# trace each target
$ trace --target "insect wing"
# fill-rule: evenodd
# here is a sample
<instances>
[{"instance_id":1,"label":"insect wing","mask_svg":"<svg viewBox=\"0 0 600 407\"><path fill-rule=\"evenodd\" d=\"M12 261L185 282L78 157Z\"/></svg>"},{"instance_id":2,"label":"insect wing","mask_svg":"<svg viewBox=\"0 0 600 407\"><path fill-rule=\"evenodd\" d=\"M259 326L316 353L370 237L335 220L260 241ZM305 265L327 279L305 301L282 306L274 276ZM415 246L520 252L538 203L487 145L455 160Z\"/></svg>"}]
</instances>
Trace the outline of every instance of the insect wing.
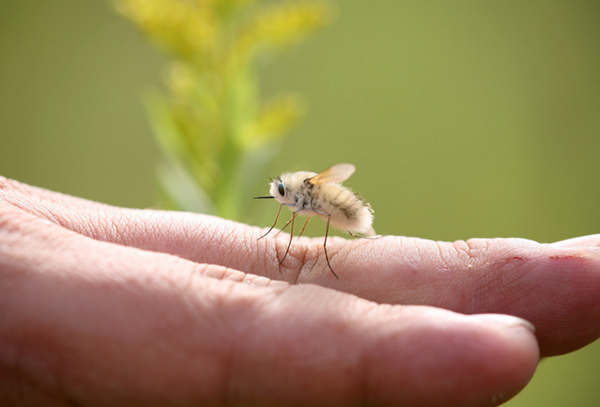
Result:
<instances>
[{"instance_id":1,"label":"insect wing","mask_svg":"<svg viewBox=\"0 0 600 407\"><path fill-rule=\"evenodd\" d=\"M352 164L345 163L337 164L309 179L309 183L314 185L323 183L334 182L342 182L346 180L353 174L355 170L355 166Z\"/></svg>"}]
</instances>

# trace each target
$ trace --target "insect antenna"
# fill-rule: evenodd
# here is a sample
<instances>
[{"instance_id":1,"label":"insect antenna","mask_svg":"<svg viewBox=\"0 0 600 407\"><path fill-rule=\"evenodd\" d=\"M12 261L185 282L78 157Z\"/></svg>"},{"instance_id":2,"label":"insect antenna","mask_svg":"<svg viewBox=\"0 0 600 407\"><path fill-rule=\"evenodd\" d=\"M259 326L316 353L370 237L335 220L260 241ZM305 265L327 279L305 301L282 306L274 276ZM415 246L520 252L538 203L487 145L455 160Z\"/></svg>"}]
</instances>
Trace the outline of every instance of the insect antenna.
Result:
<instances>
[{"instance_id":1,"label":"insect antenna","mask_svg":"<svg viewBox=\"0 0 600 407\"><path fill-rule=\"evenodd\" d=\"M328 233L330 222L331 215L329 213L328 216L326 230L326 232L323 246L326 257L327 264L330 270L337 279L339 279L338 275L334 272L330 264L326 248L326 244L328 235Z\"/></svg>"}]
</instances>

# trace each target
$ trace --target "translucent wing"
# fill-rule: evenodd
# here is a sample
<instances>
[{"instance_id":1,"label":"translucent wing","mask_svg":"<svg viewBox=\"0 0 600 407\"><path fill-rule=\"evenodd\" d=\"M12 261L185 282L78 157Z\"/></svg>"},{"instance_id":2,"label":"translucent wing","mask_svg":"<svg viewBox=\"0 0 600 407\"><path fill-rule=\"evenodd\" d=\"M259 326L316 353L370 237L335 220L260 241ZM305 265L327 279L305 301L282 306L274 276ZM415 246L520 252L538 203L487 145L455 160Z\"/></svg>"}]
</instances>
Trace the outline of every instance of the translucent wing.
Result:
<instances>
[{"instance_id":1,"label":"translucent wing","mask_svg":"<svg viewBox=\"0 0 600 407\"><path fill-rule=\"evenodd\" d=\"M343 163L333 165L333 166L308 180L309 183L314 185L317 184L332 182L342 182L349 178L353 174L355 170L355 166L353 164Z\"/></svg>"}]
</instances>

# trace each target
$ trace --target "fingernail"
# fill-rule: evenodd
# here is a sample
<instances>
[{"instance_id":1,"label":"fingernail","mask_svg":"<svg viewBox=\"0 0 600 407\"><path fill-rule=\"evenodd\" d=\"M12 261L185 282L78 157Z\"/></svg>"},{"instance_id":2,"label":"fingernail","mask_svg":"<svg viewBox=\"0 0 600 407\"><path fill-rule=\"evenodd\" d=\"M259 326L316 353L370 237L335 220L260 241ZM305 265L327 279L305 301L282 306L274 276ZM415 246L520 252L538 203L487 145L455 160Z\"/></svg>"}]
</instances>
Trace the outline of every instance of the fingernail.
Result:
<instances>
[{"instance_id":1,"label":"fingernail","mask_svg":"<svg viewBox=\"0 0 600 407\"><path fill-rule=\"evenodd\" d=\"M473 315L473 317L483 320L502 324L512 328L517 327L525 327L533 333L536 331L535 326L530 322L524 319L517 317L509 315L501 314L480 314L476 315Z\"/></svg>"}]
</instances>

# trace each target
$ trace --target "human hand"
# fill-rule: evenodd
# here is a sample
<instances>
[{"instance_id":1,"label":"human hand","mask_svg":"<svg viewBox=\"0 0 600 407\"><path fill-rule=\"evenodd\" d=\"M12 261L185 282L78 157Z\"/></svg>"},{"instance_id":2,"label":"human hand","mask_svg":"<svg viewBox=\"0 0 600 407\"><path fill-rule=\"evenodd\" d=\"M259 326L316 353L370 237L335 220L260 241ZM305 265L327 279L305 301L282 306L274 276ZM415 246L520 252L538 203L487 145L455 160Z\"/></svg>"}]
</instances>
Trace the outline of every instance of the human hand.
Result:
<instances>
[{"instance_id":1,"label":"human hand","mask_svg":"<svg viewBox=\"0 0 600 407\"><path fill-rule=\"evenodd\" d=\"M600 329L600 249L596 246L599 236L549 246L518 239L479 240L452 244L397 237L348 241L336 237L327 243L331 262L341 280L334 279L325 262L321 239L295 241L284 264L278 262L287 247L287 239L261 239L259 229L208 216L158 211L118 209L0 179L0 405L226 405L343 405L347 404L438 405L487 405L501 403L518 392L533 374L540 353L550 355L572 351L598 338ZM498 315L463 315L447 309L465 313L506 313L526 317L537 326L537 341L524 320Z\"/></svg>"}]
</instances>

